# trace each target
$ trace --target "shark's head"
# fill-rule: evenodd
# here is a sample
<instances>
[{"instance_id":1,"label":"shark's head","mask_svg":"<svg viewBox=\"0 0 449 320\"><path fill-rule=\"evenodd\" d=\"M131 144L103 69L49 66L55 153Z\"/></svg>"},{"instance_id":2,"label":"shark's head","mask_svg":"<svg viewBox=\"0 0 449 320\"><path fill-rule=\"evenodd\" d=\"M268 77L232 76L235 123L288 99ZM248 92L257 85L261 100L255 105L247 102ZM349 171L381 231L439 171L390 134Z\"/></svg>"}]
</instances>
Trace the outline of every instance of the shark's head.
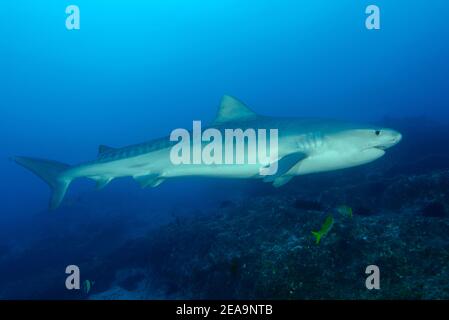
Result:
<instances>
[{"instance_id":1,"label":"shark's head","mask_svg":"<svg viewBox=\"0 0 449 320\"><path fill-rule=\"evenodd\" d=\"M398 132L394 130L386 128L357 128L344 130L330 136L329 142L333 150L339 151L341 157L345 159L347 166L354 166L364 164L376 160L385 154L385 150L395 145L401 141L402 135Z\"/></svg>"},{"instance_id":2,"label":"shark's head","mask_svg":"<svg viewBox=\"0 0 449 320\"><path fill-rule=\"evenodd\" d=\"M367 129L358 129L348 130L341 133L341 134L347 142L351 143L353 147L362 151L373 149L377 149L383 151L395 145L401 141L402 135L398 132L394 130L385 128L371 128Z\"/></svg>"},{"instance_id":3,"label":"shark's head","mask_svg":"<svg viewBox=\"0 0 449 320\"><path fill-rule=\"evenodd\" d=\"M314 137L310 138L301 138L298 144L300 151L306 153L307 157L294 169L297 175L335 170L353 167L369 163L381 157L385 154L385 150L397 144L402 138L401 134L395 130L361 125L355 125L344 123L330 123L322 122L325 124L320 131L319 138Z\"/></svg>"}]
</instances>

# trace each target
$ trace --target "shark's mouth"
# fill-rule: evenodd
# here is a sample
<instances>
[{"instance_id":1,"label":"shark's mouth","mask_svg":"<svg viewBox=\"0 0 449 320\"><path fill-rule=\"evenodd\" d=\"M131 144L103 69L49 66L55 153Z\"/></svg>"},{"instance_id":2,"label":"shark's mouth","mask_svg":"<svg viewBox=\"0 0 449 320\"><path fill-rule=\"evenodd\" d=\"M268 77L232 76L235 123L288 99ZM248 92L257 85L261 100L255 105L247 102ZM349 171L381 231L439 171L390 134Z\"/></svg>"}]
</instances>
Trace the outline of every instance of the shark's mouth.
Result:
<instances>
[{"instance_id":1,"label":"shark's mouth","mask_svg":"<svg viewBox=\"0 0 449 320\"><path fill-rule=\"evenodd\" d=\"M389 140L384 142L382 145L378 145L373 148L376 148L385 151L385 150L394 146L400 142L402 138L402 137L399 133L398 135L394 137Z\"/></svg>"},{"instance_id":2,"label":"shark's mouth","mask_svg":"<svg viewBox=\"0 0 449 320\"><path fill-rule=\"evenodd\" d=\"M399 139L392 139L392 140L385 143L385 144L375 146L373 147L384 151L389 148L390 148L395 145L401 140Z\"/></svg>"},{"instance_id":3,"label":"shark's mouth","mask_svg":"<svg viewBox=\"0 0 449 320\"><path fill-rule=\"evenodd\" d=\"M372 146L364 148L362 151L370 150L375 149L379 150L384 151L388 148L388 146L382 145L378 145L376 146Z\"/></svg>"}]
</instances>

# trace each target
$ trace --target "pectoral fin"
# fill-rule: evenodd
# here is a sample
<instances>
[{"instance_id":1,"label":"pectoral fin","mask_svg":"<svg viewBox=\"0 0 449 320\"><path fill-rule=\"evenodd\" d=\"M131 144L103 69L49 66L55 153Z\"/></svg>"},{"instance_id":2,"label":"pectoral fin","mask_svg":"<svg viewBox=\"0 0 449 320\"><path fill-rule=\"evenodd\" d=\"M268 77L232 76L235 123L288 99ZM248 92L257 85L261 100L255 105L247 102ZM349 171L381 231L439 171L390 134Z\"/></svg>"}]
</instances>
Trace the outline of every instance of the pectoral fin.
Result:
<instances>
[{"instance_id":1,"label":"pectoral fin","mask_svg":"<svg viewBox=\"0 0 449 320\"><path fill-rule=\"evenodd\" d=\"M298 153L293 153L286 156L281 159L275 164L271 164L270 166L277 165L277 170L275 174L265 176L264 182L273 182L273 186L279 187L285 184L290 181L293 177L293 175L287 175L288 172L301 161L307 157L307 154L300 152L296 152Z\"/></svg>"}]
</instances>

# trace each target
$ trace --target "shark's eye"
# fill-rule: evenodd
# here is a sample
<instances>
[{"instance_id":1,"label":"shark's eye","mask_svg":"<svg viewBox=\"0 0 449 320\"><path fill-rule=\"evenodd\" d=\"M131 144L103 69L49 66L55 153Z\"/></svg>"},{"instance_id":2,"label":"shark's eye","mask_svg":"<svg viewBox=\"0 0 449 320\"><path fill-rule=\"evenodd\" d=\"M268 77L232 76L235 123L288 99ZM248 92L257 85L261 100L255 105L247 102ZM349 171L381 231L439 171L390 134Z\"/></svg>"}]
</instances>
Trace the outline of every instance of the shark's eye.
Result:
<instances>
[{"instance_id":1,"label":"shark's eye","mask_svg":"<svg viewBox=\"0 0 449 320\"><path fill-rule=\"evenodd\" d=\"M376 130L375 132L376 136L379 136L381 132L380 130Z\"/></svg>"}]
</instances>

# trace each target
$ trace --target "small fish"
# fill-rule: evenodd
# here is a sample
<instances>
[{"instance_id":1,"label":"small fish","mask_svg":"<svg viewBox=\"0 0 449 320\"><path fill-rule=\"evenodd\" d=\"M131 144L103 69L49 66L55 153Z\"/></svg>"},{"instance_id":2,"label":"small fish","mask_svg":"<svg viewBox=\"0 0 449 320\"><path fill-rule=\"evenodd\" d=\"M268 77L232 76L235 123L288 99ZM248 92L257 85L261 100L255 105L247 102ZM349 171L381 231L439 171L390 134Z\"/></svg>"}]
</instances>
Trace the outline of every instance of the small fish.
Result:
<instances>
[{"instance_id":1,"label":"small fish","mask_svg":"<svg viewBox=\"0 0 449 320\"><path fill-rule=\"evenodd\" d=\"M86 294L90 294L89 293L93 286L95 282L90 280L85 280L83 283L83 289Z\"/></svg>"},{"instance_id":2,"label":"small fish","mask_svg":"<svg viewBox=\"0 0 449 320\"><path fill-rule=\"evenodd\" d=\"M353 212L352 208L348 206L343 205L336 208L337 212L345 216L352 218L353 216Z\"/></svg>"},{"instance_id":3,"label":"small fish","mask_svg":"<svg viewBox=\"0 0 449 320\"><path fill-rule=\"evenodd\" d=\"M322 237L323 237L332 229L334 222L333 216L331 215L329 215L324 222L320 230L318 231L312 231L312 234L315 236L316 240L316 244L319 244L320 241Z\"/></svg>"}]
</instances>

